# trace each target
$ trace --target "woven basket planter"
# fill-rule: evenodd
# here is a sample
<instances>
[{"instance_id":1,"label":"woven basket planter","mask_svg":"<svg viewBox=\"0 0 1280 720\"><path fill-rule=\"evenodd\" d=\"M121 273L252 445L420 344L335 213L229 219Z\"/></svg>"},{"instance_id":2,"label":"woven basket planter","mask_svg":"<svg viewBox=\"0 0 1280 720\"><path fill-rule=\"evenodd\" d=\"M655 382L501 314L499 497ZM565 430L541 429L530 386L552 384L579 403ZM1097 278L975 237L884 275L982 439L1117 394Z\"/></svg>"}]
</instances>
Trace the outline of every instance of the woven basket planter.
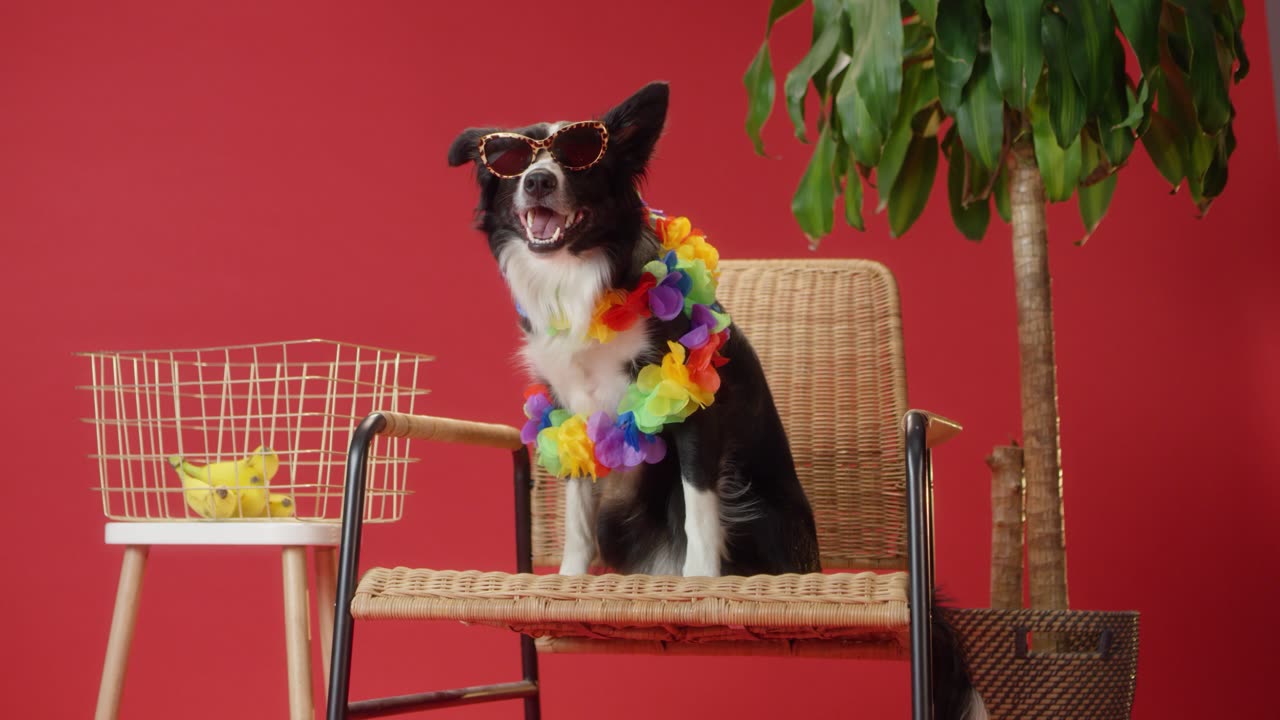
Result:
<instances>
[{"instance_id":1,"label":"woven basket planter","mask_svg":"<svg viewBox=\"0 0 1280 720\"><path fill-rule=\"evenodd\" d=\"M1129 720L1135 694L1139 645L1139 613L1133 612L1065 611L968 609L947 611L965 647L977 689L981 693L993 720ZM1066 649L1055 652L1036 650L1036 636L1051 633L1061 636Z\"/></svg>"}]
</instances>

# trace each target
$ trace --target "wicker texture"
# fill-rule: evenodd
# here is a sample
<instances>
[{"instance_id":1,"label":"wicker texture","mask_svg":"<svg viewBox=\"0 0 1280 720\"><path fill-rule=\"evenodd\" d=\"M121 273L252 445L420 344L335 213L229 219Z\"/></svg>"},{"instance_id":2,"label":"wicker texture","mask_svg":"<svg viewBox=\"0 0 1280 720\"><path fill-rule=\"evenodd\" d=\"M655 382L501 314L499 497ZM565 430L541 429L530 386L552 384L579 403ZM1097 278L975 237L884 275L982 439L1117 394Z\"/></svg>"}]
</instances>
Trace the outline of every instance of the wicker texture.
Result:
<instances>
[{"instance_id":1,"label":"wicker texture","mask_svg":"<svg viewBox=\"0 0 1280 720\"><path fill-rule=\"evenodd\" d=\"M975 684L994 720L1129 720L1135 693L1138 656L1139 616L1134 612L1048 611L1028 610L948 610L949 617L965 645ZM1067 639L1065 652L1036 652L1035 636L1044 633L1059 634ZM1025 641L1030 634L1029 652Z\"/></svg>"},{"instance_id":2,"label":"wicker texture","mask_svg":"<svg viewBox=\"0 0 1280 720\"><path fill-rule=\"evenodd\" d=\"M905 629L900 632L888 632L862 631L856 636L833 639L752 638L750 642L740 640L688 642L674 642L662 640L607 639L576 637L541 637L535 642L540 653L580 654L695 656L777 657L828 658L901 661L909 659L909 636Z\"/></svg>"},{"instance_id":3,"label":"wicker texture","mask_svg":"<svg viewBox=\"0 0 1280 720\"><path fill-rule=\"evenodd\" d=\"M834 640L853 639L899 642L907 626L906 573L793 574L772 576L693 578L639 575L564 576L378 567L364 575L352 603L353 617L387 619L445 619L499 626L539 636L702 643L776 639Z\"/></svg>"},{"instance_id":4,"label":"wicker texture","mask_svg":"<svg viewBox=\"0 0 1280 720\"><path fill-rule=\"evenodd\" d=\"M847 259L817 260L723 260L719 297L760 357L786 429L800 477L815 514L824 569L905 569L905 496L901 419L907 409L900 311L896 283L885 266L871 261ZM535 468L533 540L535 566L559 566L563 534L563 483Z\"/></svg>"}]
</instances>

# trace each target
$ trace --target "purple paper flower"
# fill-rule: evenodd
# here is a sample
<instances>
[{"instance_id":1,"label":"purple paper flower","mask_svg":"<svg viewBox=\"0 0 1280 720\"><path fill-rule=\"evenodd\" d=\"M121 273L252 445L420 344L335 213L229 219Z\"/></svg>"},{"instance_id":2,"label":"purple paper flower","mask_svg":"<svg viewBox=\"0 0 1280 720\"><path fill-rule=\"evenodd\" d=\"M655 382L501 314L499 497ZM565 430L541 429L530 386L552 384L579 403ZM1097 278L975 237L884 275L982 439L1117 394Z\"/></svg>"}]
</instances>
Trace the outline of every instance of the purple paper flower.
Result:
<instances>
[{"instance_id":1,"label":"purple paper flower","mask_svg":"<svg viewBox=\"0 0 1280 720\"><path fill-rule=\"evenodd\" d=\"M637 466L641 462L652 464L659 462L665 457L667 449L665 442L661 436L639 433L639 448L637 448L639 455L636 461Z\"/></svg>"},{"instance_id":2,"label":"purple paper flower","mask_svg":"<svg viewBox=\"0 0 1280 720\"><path fill-rule=\"evenodd\" d=\"M537 393L530 396L525 402L524 411L528 419L522 428L521 433L522 442L526 444L533 442L540 431L551 424L549 416L554 409L549 397L542 393Z\"/></svg>"},{"instance_id":3,"label":"purple paper flower","mask_svg":"<svg viewBox=\"0 0 1280 720\"><path fill-rule=\"evenodd\" d=\"M646 462L655 463L661 460L666 455L666 446L661 437L642 433L636 428L632 413L625 413L615 422L610 422L608 416L599 411L588 420L588 436L593 440L595 458L600 463L611 468L626 467L634 467Z\"/></svg>"},{"instance_id":4,"label":"purple paper flower","mask_svg":"<svg viewBox=\"0 0 1280 720\"><path fill-rule=\"evenodd\" d=\"M611 425L603 430L600 434L593 437L595 459L599 463L612 468L625 467L626 452L621 429Z\"/></svg>"},{"instance_id":5,"label":"purple paper flower","mask_svg":"<svg viewBox=\"0 0 1280 720\"><path fill-rule=\"evenodd\" d=\"M527 445L535 441L540 430L540 418L529 418L522 427L520 436L523 443Z\"/></svg>"},{"instance_id":6,"label":"purple paper flower","mask_svg":"<svg viewBox=\"0 0 1280 720\"><path fill-rule=\"evenodd\" d=\"M684 307L684 294L680 287L684 273L674 269L666 275L656 286L649 290L648 296L650 308L654 315L667 322L680 314Z\"/></svg>"},{"instance_id":7,"label":"purple paper flower","mask_svg":"<svg viewBox=\"0 0 1280 720\"><path fill-rule=\"evenodd\" d=\"M701 304L694 304L691 313L691 329L679 339L680 343L690 350L698 349L707 343L718 322L708 307Z\"/></svg>"},{"instance_id":8,"label":"purple paper flower","mask_svg":"<svg viewBox=\"0 0 1280 720\"><path fill-rule=\"evenodd\" d=\"M587 432L588 436L593 442L597 442L609 431L613 424L607 413L603 411L598 411L588 418L587 425Z\"/></svg>"}]
</instances>

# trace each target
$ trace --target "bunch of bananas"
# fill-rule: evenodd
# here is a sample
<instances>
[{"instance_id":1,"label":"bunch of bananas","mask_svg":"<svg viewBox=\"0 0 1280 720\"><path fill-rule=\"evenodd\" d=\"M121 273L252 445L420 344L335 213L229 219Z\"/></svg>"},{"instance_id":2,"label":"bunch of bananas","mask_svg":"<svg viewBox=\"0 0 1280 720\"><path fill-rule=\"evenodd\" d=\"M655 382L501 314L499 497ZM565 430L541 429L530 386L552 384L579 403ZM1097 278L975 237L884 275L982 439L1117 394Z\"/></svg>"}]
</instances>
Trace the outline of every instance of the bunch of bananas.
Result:
<instances>
[{"instance_id":1,"label":"bunch of bananas","mask_svg":"<svg viewBox=\"0 0 1280 720\"><path fill-rule=\"evenodd\" d=\"M260 446L244 458L198 466L177 455L168 457L168 461L181 478L187 505L199 516L214 519L229 518L290 517L296 514L293 499L287 494L269 492L266 487L279 468L279 456L271 449Z\"/></svg>"}]
</instances>

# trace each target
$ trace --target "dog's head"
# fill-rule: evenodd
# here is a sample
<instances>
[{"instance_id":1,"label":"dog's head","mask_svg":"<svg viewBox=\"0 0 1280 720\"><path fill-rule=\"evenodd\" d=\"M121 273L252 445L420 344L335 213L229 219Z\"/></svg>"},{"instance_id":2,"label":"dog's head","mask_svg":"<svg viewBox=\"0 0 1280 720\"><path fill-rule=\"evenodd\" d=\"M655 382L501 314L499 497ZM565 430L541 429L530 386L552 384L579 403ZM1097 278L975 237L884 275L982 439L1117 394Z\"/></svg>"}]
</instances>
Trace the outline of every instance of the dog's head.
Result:
<instances>
[{"instance_id":1,"label":"dog's head","mask_svg":"<svg viewBox=\"0 0 1280 720\"><path fill-rule=\"evenodd\" d=\"M471 128L462 132L451 145L447 159L452 167L474 162L480 191L476 224L486 233L495 258L516 250L545 258L582 255L598 251L617 261L630 257L644 225L644 213L637 189L664 124L668 102L668 85L652 82L594 121L541 123L517 129Z\"/></svg>"}]
</instances>

